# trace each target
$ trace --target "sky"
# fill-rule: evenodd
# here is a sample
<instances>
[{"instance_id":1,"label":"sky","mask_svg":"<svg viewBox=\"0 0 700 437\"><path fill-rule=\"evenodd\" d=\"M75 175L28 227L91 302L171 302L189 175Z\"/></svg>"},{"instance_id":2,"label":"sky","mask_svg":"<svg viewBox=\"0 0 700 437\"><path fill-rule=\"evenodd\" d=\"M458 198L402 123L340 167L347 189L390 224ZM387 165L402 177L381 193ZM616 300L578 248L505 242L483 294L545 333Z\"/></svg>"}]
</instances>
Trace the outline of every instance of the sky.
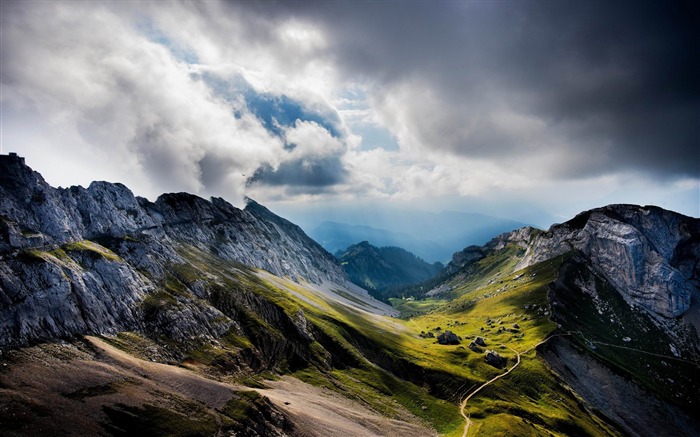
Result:
<instances>
[{"instance_id":1,"label":"sky","mask_svg":"<svg viewBox=\"0 0 700 437\"><path fill-rule=\"evenodd\" d=\"M15 150L53 186L88 185L94 179L125 183L135 193L153 200L161 193L185 191L205 197L220 196L241 207L247 195L293 221L321 222L325 212L364 211L383 209L479 212L545 226L569 218L581 211L611 203L653 204L696 217L700 215L700 20L698 4L690 1L383 1L107 2L4 0L0 3L0 65L3 154Z\"/></svg>"}]
</instances>

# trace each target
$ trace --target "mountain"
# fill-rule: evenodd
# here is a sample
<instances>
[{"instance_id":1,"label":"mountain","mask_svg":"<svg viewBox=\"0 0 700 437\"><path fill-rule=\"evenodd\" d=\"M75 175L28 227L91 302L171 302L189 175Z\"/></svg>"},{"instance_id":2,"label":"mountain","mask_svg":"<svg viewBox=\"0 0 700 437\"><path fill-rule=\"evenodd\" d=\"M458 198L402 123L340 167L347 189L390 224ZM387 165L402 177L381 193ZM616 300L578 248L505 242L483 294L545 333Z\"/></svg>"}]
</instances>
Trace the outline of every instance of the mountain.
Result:
<instances>
[{"instance_id":1,"label":"mountain","mask_svg":"<svg viewBox=\"0 0 700 437\"><path fill-rule=\"evenodd\" d=\"M135 196L123 185L96 181L87 188L54 189L28 167L4 156L0 184L0 207L2 211L0 253L17 255L3 261L0 272L1 298L6 304L0 312L0 345L27 344L36 340L93 332L114 332L125 329L134 329L142 324L137 311L138 301L167 285L172 276L185 275L172 270L186 270L189 257L212 256L266 270L278 276L307 281L314 284L335 283L342 289L348 278L334 258L295 226L251 200L243 211L218 198L208 201L186 193L164 194L153 203ZM229 326L214 323L220 315L207 309L192 310L209 333L218 333Z\"/></svg>"},{"instance_id":2,"label":"mountain","mask_svg":"<svg viewBox=\"0 0 700 437\"><path fill-rule=\"evenodd\" d=\"M349 277L350 281L366 289L376 292L375 296L379 295L385 298L387 289L423 281L432 278L441 271L444 266L439 263L429 264L404 249L396 247L375 247L364 241L335 254L336 258L340 261Z\"/></svg>"},{"instance_id":3,"label":"mountain","mask_svg":"<svg viewBox=\"0 0 700 437\"><path fill-rule=\"evenodd\" d=\"M360 241L366 241L378 247L389 246L401 247L430 262L447 262L453 253L468 245L481 244L502 233L523 227L524 223L474 213L402 211L391 214L385 211L372 216L372 220L378 227L327 221L309 230L309 235L330 252L334 253Z\"/></svg>"},{"instance_id":4,"label":"mountain","mask_svg":"<svg viewBox=\"0 0 700 437\"><path fill-rule=\"evenodd\" d=\"M557 325L537 349L550 371L585 400L588 405L629 435L697 435L700 425L697 416L697 395L700 387L700 220L655 207L628 205L611 205L582 213L566 223L555 225L545 232L532 228L524 228L498 236L482 247L470 246L456 254L428 295L452 296L446 308L473 307L478 302L489 306L486 334L495 327L489 320L506 320L498 313L525 313L521 320L545 316ZM525 297L543 276L546 293L537 304ZM499 327L497 333L521 332L517 329Z\"/></svg>"},{"instance_id":5,"label":"mountain","mask_svg":"<svg viewBox=\"0 0 700 437\"><path fill-rule=\"evenodd\" d=\"M327 221L310 230L309 235L331 253L336 253L362 241L366 241L377 247L395 247L400 246L405 248L423 259L436 260L445 259L445 254L450 252L450 250L432 241L422 240L417 239L406 233L393 232L385 229L381 229L363 225L353 225Z\"/></svg>"},{"instance_id":6,"label":"mountain","mask_svg":"<svg viewBox=\"0 0 700 437\"><path fill-rule=\"evenodd\" d=\"M546 231L524 228L497 236L482 246L470 246L456 253L447 268L433 279L428 299L393 299L396 311L350 282L340 263L293 224L251 201L241 210L220 199L205 200L187 193L165 194L153 202L135 196L123 185L97 181L88 187L52 188L17 156L0 156L0 435L306 436L311 435L512 435L679 436L700 434L697 403L700 390L700 289L700 220L652 207L614 205L589 211Z\"/></svg>"}]
</instances>

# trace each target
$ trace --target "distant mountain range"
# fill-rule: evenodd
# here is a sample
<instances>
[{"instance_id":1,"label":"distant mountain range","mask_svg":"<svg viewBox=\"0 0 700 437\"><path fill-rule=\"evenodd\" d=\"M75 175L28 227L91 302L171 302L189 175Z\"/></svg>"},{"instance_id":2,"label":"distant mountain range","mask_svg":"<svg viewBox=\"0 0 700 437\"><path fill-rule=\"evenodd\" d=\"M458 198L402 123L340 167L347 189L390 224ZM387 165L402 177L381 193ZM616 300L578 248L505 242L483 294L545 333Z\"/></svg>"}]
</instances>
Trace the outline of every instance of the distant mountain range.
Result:
<instances>
[{"instance_id":1,"label":"distant mountain range","mask_svg":"<svg viewBox=\"0 0 700 437\"><path fill-rule=\"evenodd\" d=\"M340 261L352 282L370 291L375 297L384 298L382 291L400 286L424 281L433 277L445 267L440 262L430 264L417 257L412 253L398 247L376 247L364 241L335 254L336 258Z\"/></svg>"},{"instance_id":2,"label":"distant mountain range","mask_svg":"<svg viewBox=\"0 0 700 437\"><path fill-rule=\"evenodd\" d=\"M360 242L365 241L377 247L395 247L399 246L426 260L434 261L443 260L450 250L432 241L418 239L407 233L395 232L363 225L353 225L335 222L323 222L308 234L331 253L336 253Z\"/></svg>"},{"instance_id":3,"label":"distant mountain range","mask_svg":"<svg viewBox=\"0 0 700 437\"><path fill-rule=\"evenodd\" d=\"M361 241L365 241L377 247L392 246L402 247L428 262L448 262L453 254L466 246L484 244L496 235L526 226L524 223L473 213L447 212L431 213L419 211L399 215L377 216L375 220L379 227L363 225L354 225L340 222L326 221L308 231L309 235L331 253L335 253Z\"/></svg>"}]
</instances>

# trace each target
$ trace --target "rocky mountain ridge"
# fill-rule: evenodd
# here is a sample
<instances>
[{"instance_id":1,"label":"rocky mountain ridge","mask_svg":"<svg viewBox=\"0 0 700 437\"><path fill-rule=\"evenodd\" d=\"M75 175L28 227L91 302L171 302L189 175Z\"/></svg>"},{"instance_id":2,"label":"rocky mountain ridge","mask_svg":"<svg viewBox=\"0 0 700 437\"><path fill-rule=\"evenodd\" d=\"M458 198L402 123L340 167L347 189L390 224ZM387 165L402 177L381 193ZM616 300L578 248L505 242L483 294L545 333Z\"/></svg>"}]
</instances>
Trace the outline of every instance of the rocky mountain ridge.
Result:
<instances>
[{"instance_id":1,"label":"rocky mountain ridge","mask_svg":"<svg viewBox=\"0 0 700 437\"><path fill-rule=\"evenodd\" d=\"M16 156L0 156L0 347L21 345L53 338L67 338L86 333L112 333L125 330L158 331L179 342L193 338L216 338L237 327L237 323L200 299L211 299L212 290L197 282L188 283L189 257L201 258L208 256L266 270L280 277L317 284L336 284L341 289L348 279L335 259L294 225L251 200L243 211L220 199L205 200L186 193L164 194L154 202L135 196L123 185L96 181L88 187L53 188ZM179 311L162 311L149 321L149 305L158 305L170 301ZM241 302L248 307L256 302Z\"/></svg>"},{"instance_id":2,"label":"rocky mountain ridge","mask_svg":"<svg viewBox=\"0 0 700 437\"><path fill-rule=\"evenodd\" d=\"M242 211L219 197L208 201L187 193L162 194L154 203L135 195L126 187L120 183L94 182L86 189L78 186L63 189L50 187L38 173L33 171L21 161L2 155L0 179L0 212L2 216L3 238L0 242L0 254L15 250L65 244L76 241L106 238L122 238L128 235L144 235L162 241L182 241L207 249L216 245L218 256L267 270L279 276L319 283L325 280L342 283L347 279L342 269L330 254L303 233L299 227L273 214L262 206L251 200Z\"/></svg>"},{"instance_id":3,"label":"rocky mountain ridge","mask_svg":"<svg viewBox=\"0 0 700 437\"><path fill-rule=\"evenodd\" d=\"M470 246L455 254L440 280L433 284L429 295L446 296L448 306L458 302L468 308L482 301L505 299L528 282L541 280L538 270L545 264L554 267L554 279L546 281L546 300L537 304L537 313L555 324L555 332L536 350L553 373L592 407L618 426L622 435L648 436L665 435L697 435L700 425L697 420L697 394L700 387L700 316L700 220L653 206L610 205L584 212L564 223L553 225L547 232L528 227L497 236L484 246ZM508 306L506 311L532 311L532 302L521 301L519 306ZM468 302L460 295L471 292Z\"/></svg>"},{"instance_id":4,"label":"rocky mountain ridge","mask_svg":"<svg viewBox=\"0 0 700 437\"><path fill-rule=\"evenodd\" d=\"M455 254L446 271L454 273L483 258L487 253L502 249L507 245L517 246L523 251L515 271L572 251L577 251L590 260L593 269L608 280L630 304L641 306L657 316L668 319L680 316L688 310L693 294L698 292L700 285L700 220L652 206L626 205L622 204L603 207L584 212L567 222L552 226L547 232L528 227L500 235L482 247L471 246Z\"/></svg>"}]
</instances>

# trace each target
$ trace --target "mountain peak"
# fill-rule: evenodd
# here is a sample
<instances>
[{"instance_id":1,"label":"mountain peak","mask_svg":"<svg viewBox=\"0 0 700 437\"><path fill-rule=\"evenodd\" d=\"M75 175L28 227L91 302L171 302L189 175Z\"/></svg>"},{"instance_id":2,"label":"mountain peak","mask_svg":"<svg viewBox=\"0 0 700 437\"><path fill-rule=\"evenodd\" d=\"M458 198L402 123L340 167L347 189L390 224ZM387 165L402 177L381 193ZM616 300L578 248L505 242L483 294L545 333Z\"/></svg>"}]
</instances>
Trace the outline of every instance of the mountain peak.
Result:
<instances>
[{"instance_id":1,"label":"mountain peak","mask_svg":"<svg viewBox=\"0 0 700 437\"><path fill-rule=\"evenodd\" d=\"M383 299L391 296L389 290L430 279L440 272L443 266L439 263L430 265L407 250L397 247L375 247L366 240L348 247L343 251L336 252L336 256L340 261L352 282L362 287L373 291L375 296L379 295Z\"/></svg>"},{"instance_id":2,"label":"mountain peak","mask_svg":"<svg viewBox=\"0 0 700 437\"><path fill-rule=\"evenodd\" d=\"M610 281L631 304L637 304L662 317L671 318L681 315L688 309L693 291L700 283L694 257L688 255L700 250L700 220L692 218L654 206L615 204L583 212L567 222L553 226L546 232L537 235L527 247L527 252L517 268L525 267L572 250L577 250L590 259L595 271Z\"/></svg>"}]
</instances>

